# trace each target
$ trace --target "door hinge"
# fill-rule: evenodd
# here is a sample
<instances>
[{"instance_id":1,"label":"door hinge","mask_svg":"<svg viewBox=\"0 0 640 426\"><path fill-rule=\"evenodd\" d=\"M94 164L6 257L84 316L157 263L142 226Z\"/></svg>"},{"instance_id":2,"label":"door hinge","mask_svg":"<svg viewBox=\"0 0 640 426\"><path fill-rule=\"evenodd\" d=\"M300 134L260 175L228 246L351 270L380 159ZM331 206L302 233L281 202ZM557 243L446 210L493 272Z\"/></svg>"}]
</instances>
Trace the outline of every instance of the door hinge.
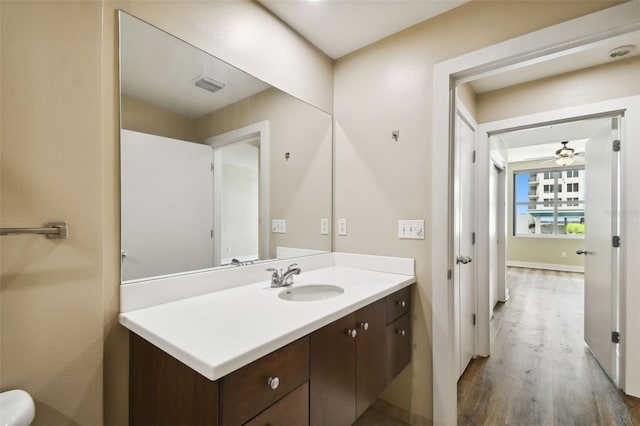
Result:
<instances>
[{"instance_id":1,"label":"door hinge","mask_svg":"<svg viewBox=\"0 0 640 426\"><path fill-rule=\"evenodd\" d=\"M448 269L447 274L447 279L450 280L452 279L452 270L450 269Z\"/></svg>"},{"instance_id":2,"label":"door hinge","mask_svg":"<svg viewBox=\"0 0 640 426\"><path fill-rule=\"evenodd\" d=\"M615 152L619 152L621 149L621 141L619 140L614 140L612 144L613 151Z\"/></svg>"},{"instance_id":3,"label":"door hinge","mask_svg":"<svg viewBox=\"0 0 640 426\"><path fill-rule=\"evenodd\" d=\"M210 163L210 169L213 173L214 169L214 164L212 163Z\"/></svg>"},{"instance_id":4,"label":"door hinge","mask_svg":"<svg viewBox=\"0 0 640 426\"><path fill-rule=\"evenodd\" d=\"M477 152L475 149L472 154L472 162L474 163L476 162Z\"/></svg>"},{"instance_id":5,"label":"door hinge","mask_svg":"<svg viewBox=\"0 0 640 426\"><path fill-rule=\"evenodd\" d=\"M472 325L474 325L475 327L476 323L476 314L474 314L476 313L472 314Z\"/></svg>"},{"instance_id":6,"label":"door hinge","mask_svg":"<svg viewBox=\"0 0 640 426\"><path fill-rule=\"evenodd\" d=\"M472 232L472 245L475 245L476 241L476 232Z\"/></svg>"},{"instance_id":7,"label":"door hinge","mask_svg":"<svg viewBox=\"0 0 640 426\"><path fill-rule=\"evenodd\" d=\"M613 331L611 334L611 340L612 342L617 344L620 343L620 333L616 331Z\"/></svg>"},{"instance_id":8,"label":"door hinge","mask_svg":"<svg viewBox=\"0 0 640 426\"><path fill-rule=\"evenodd\" d=\"M214 231L212 228L210 231L210 238L213 238L214 236Z\"/></svg>"},{"instance_id":9,"label":"door hinge","mask_svg":"<svg viewBox=\"0 0 640 426\"><path fill-rule=\"evenodd\" d=\"M615 248L619 248L621 243L620 238L619 236L613 236L612 239L612 246Z\"/></svg>"}]
</instances>

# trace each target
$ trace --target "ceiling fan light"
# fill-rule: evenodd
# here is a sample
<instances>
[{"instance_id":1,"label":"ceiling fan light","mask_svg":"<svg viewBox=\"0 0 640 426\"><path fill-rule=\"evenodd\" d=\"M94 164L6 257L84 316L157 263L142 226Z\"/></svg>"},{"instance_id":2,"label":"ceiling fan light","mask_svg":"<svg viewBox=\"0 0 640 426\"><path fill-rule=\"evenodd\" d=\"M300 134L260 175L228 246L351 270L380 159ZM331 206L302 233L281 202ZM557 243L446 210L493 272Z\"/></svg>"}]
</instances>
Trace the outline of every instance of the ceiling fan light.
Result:
<instances>
[{"instance_id":1,"label":"ceiling fan light","mask_svg":"<svg viewBox=\"0 0 640 426\"><path fill-rule=\"evenodd\" d=\"M566 156L564 157L556 158L555 163L561 166L565 166L573 164L575 160L572 156Z\"/></svg>"}]
</instances>

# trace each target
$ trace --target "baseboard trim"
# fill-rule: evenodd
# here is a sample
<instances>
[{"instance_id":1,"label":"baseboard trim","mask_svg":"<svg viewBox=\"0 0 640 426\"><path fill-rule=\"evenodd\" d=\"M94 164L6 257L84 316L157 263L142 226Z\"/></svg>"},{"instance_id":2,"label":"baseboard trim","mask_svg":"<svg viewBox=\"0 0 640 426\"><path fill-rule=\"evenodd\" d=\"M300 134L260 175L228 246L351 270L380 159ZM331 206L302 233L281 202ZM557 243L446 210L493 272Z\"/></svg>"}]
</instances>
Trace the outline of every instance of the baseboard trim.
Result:
<instances>
[{"instance_id":1,"label":"baseboard trim","mask_svg":"<svg viewBox=\"0 0 640 426\"><path fill-rule=\"evenodd\" d=\"M561 264L536 263L532 262L511 261L506 261L507 266L526 268L536 269L551 270L558 271L571 272L584 273L584 267L582 266L567 265Z\"/></svg>"}]
</instances>

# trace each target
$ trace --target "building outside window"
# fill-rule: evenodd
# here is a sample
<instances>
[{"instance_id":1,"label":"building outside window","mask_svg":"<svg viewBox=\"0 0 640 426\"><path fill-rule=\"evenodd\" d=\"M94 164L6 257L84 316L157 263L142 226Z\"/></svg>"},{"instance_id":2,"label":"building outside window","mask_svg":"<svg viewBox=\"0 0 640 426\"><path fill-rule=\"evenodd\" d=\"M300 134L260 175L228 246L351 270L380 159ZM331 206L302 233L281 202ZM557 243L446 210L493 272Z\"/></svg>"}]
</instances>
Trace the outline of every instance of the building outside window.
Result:
<instances>
[{"instance_id":1,"label":"building outside window","mask_svg":"<svg viewBox=\"0 0 640 426\"><path fill-rule=\"evenodd\" d=\"M583 167L559 171L514 171L514 220L513 235L544 235L550 237L574 236L583 238L585 229L584 216L584 183L585 171Z\"/></svg>"}]
</instances>

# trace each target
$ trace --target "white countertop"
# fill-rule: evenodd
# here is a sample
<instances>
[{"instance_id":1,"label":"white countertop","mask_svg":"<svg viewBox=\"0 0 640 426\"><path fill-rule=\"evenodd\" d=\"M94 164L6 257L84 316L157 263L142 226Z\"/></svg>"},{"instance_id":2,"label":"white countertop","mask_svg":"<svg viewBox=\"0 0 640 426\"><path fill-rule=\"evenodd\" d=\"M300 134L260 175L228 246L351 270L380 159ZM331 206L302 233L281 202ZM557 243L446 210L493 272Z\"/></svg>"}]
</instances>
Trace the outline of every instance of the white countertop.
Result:
<instances>
[{"instance_id":1,"label":"white countertop","mask_svg":"<svg viewBox=\"0 0 640 426\"><path fill-rule=\"evenodd\" d=\"M270 281L264 281L235 287L119 314L121 324L211 380L216 380L231 372L352 312L415 282L415 275L381 272L342 266L330 266L309 271L304 271L294 279L294 287L307 284L326 284L337 285L344 288L344 293L336 297L324 300L300 302L282 300L277 295L285 288L270 288Z\"/></svg>"}]
</instances>

